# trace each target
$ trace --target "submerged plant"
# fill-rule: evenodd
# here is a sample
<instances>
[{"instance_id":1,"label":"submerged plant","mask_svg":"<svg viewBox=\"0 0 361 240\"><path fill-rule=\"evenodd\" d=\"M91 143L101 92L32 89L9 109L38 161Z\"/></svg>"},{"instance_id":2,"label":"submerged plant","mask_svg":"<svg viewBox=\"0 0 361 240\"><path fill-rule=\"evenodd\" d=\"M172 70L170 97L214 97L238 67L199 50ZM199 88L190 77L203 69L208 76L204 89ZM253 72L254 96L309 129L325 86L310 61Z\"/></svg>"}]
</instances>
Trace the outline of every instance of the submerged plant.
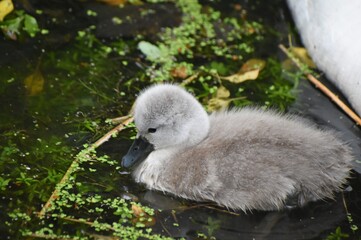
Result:
<instances>
[{"instance_id":1,"label":"submerged plant","mask_svg":"<svg viewBox=\"0 0 361 240\"><path fill-rule=\"evenodd\" d=\"M133 39L101 40L96 35L96 26L91 26L77 31L74 39L60 48L44 51L35 60L28 62L21 72L15 67L0 67L6 83L0 90L3 95L13 89L25 89L24 94L14 94L19 102L15 116L7 117L0 127L0 171L7 174L0 176L0 189L6 193L4 207L11 210L4 218L12 234L17 236L19 227L25 237L88 239L95 235L111 235L126 239L148 238L153 239L168 239L159 235L152 228L157 221L157 211L141 205L135 197L128 197L139 189L130 188L129 193L118 187L128 180L129 176L120 174L122 170L118 162L110 156L98 153L87 145L81 152L82 144L92 142L113 127L103 122L109 117L128 114L137 92L145 86L159 81L176 82L183 85L196 96L209 111L233 104L239 106L255 103L264 107L275 106L283 111L294 99L294 87L297 83L285 79L280 63L276 59L265 57L245 70L244 65L255 59L256 51L255 43L261 43L266 30L257 22L240 17L228 17L209 6L199 4L198 1L179 0L175 1L159 1L174 3L182 13L181 25L166 28L151 40L144 36L138 36ZM55 187L57 193L42 219L38 219L37 215L42 203L47 201ZM219 222L209 218L207 230L209 236L213 235L219 226ZM128 139L135 136L134 125L129 125L120 137ZM66 180L61 181L74 156L77 160L72 166ZM33 34L38 34L39 28L34 25L28 30ZM118 17L111 20L119 26L125 21ZM97 18L96 10L87 11L89 17ZM19 13L23 18L19 24L25 24L25 13ZM128 194L127 199L119 197Z\"/></svg>"},{"instance_id":2,"label":"submerged plant","mask_svg":"<svg viewBox=\"0 0 361 240\"><path fill-rule=\"evenodd\" d=\"M37 20L32 16L26 13L22 10L16 10L8 16L6 18L4 21L0 21L0 29L3 31L4 35L13 40L17 40L21 34L26 33L31 37L34 37L39 33L47 34L49 32L47 30L39 28ZM1 11L3 9L0 9L0 13Z\"/></svg>"},{"instance_id":3,"label":"submerged plant","mask_svg":"<svg viewBox=\"0 0 361 240\"><path fill-rule=\"evenodd\" d=\"M219 12L209 7L204 7L197 2L179 0L174 3L183 11L182 22L178 27L168 28L158 34L159 41L151 43L143 40L138 43L138 48L152 64L146 71L147 76L153 81L174 81L185 80L181 83L188 88L207 106L209 111L225 108L230 104L241 106L253 103L266 107L276 107L283 111L292 103L295 97L295 89L298 83L297 79L293 82L285 79L281 63L273 59L252 59L251 56L256 52L255 44L261 42L265 35L265 30L262 25L254 21L249 21L245 18L225 17ZM227 89L229 96L221 98L216 96L220 89ZM258 81L243 84L244 81L256 79ZM253 61L252 66L244 69L246 65ZM257 68L253 67L259 63L263 64ZM223 83L227 81L232 83Z\"/></svg>"},{"instance_id":4,"label":"submerged plant","mask_svg":"<svg viewBox=\"0 0 361 240\"><path fill-rule=\"evenodd\" d=\"M341 230L341 227L337 227L335 231L336 232L331 233L327 236L326 240L341 240L349 238L349 234L345 233L344 234Z\"/></svg>"}]
</instances>

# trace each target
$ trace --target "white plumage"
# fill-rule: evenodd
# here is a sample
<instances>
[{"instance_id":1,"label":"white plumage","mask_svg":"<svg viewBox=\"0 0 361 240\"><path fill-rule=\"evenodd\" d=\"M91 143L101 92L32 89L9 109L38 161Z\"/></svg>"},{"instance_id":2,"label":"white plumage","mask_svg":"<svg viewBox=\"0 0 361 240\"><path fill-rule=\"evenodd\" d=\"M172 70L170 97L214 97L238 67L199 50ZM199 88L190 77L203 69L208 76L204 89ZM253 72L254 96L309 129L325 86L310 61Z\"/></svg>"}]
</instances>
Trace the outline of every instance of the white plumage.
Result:
<instances>
[{"instance_id":1,"label":"white plumage","mask_svg":"<svg viewBox=\"0 0 361 240\"><path fill-rule=\"evenodd\" d=\"M288 4L298 29L303 42L312 58L320 70L324 71L329 79L340 89L357 113L361 116L361 46L360 42L361 38L361 1L357 0L288 0Z\"/></svg>"}]
</instances>

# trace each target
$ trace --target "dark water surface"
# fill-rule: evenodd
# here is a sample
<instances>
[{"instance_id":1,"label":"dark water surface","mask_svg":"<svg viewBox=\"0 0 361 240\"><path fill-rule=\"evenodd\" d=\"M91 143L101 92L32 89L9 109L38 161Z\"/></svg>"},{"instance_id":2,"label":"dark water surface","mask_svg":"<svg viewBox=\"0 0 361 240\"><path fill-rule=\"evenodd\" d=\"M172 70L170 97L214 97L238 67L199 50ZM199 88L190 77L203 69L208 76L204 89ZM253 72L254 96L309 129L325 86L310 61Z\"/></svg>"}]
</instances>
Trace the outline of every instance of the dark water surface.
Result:
<instances>
[{"instance_id":1,"label":"dark water surface","mask_svg":"<svg viewBox=\"0 0 361 240\"><path fill-rule=\"evenodd\" d=\"M0 39L0 127L2 148L0 168L2 179L11 178L10 173L18 167L19 179L0 191L0 217L9 222L8 212L18 209L40 209L71 162L83 143L91 142L98 137L97 130L103 123L90 121L97 118L97 113L111 117L126 115L138 91L128 92L126 81L135 72L146 67L135 64L136 54L113 59L109 62L96 62L106 66L103 72L90 71L85 67L74 73L67 72L70 67L64 64L54 65L43 61L44 55L50 55L63 50L62 56L74 58L71 52L78 30L82 30L92 24L97 26L95 33L99 38L109 41L122 38L133 39L139 34L147 35L149 39L164 27L177 25L180 21L180 12L171 4L142 6L158 13L149 18L138 17L139 7L135 5L125 8L116 8L90 1L55 1L30 1L33 7L44 9L59 17L60 21L52 21L43 15L38 18L49 27L50 35L18 42ZM153 228L154 232L176 238L199 239L198 232L220 239L324 239L339 227L353 239L360 239L360 230L351 230L352 224L361 228L361 176L356 172L361 172L361 130L327 98L304 79L298 87L299 94L296 101L287 111L306 117L321 127L335 129L340 132L340 136L352 146L356 161L355 168L346 190L335 197L335 201L330 200L313 203L304 208L278 212L264 212L234 213L212 206L190 202L164 195L160 193L146 190L132 181L129 172L114 170L94 174L93 179L84 180L102 184L102 178L109 177L105 181L119 183L119 187L107 190L104 194L114 197L126 193L130 196L137 196L143 204L164 210L156 214L156 224ZM287 31L292 24L287 7L283 1L245 1L240 4L249 11L249 18L256 19L280 32L264 42L263 48L257 50L258 57L283 57L277 46L280 43L287 44ZM127 137L131 134L127 131L122 135L106 143L98 150L120 160L132 142ZM43 93L32 97L27 96L22 81L36 71L39 61L42 66L42 73L46 78ZM12 239L21 238L18 231L22 225L10 226L1 220L0 225L0 239ZM113 28L111 14L126 14L130 15L135 21ZM229 5L215 1L200 1L222 11L228 11ZM102 84L84 84L85 80L95 76L104 80ZM33 192L34 196L30 197L26 189L36 186L35 181L45 181L41 189L34 187ZM83 9L97 10L98 18L90 18ZM118 91L119 97L111 97L95 94L100 89L112 96ZM46 177L41 174L44 170L52 173L53 178ZM326 79L321 78L333 91L338 92ZM123 87L114 90L114 81L118 81ZM69 83L63 84L61 80L53 76L63 76ZM139 90L146 84L138 82ZM43 146L43 142L50 143L49 147ZM128 65L121 64L125 60L129 61ZM27 11L35 11L29 5ZM83 124L87 119L91 119L88 124ZM26 180L27 176L36 180ZM20 3L18 7L28 6ZM101 108L106 103L107 109Z\"/></svg>"}]
</instances>

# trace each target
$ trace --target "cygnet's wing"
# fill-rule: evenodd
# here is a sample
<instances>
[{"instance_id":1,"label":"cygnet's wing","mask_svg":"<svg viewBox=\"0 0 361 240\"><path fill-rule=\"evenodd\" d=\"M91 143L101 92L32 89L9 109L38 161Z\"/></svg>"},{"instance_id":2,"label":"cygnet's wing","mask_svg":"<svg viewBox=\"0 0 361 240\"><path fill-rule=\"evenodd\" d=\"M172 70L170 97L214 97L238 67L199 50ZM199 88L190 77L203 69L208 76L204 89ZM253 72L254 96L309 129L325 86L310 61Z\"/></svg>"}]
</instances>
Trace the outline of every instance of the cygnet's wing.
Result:
<instances>
[{"instance_id":1,"label":"cygnet's wing","mask_svg":"<svg viewBox=\"0 0 361 240\"><path fill-rule=\"evenodd\" d=\"M348 174L351 157L348 148L331 133L318 130L297 119L290 119L271 112L265 113L258 110L244 109L236 112L225 112L210 116L211 124L209 136L201 143L195 147L180 152L168 167L170 168L167 172L172 174L167 177L172 184L172 188L176 190L176 194L182 196L193 196L197 200L204 198L232 208L240 208L244 210L253 208L269 210L281 208L286 197L301 191L308 196L298 200L302 202L332 196L332 191L337 190Z\"/></svg>"}]
</instances>

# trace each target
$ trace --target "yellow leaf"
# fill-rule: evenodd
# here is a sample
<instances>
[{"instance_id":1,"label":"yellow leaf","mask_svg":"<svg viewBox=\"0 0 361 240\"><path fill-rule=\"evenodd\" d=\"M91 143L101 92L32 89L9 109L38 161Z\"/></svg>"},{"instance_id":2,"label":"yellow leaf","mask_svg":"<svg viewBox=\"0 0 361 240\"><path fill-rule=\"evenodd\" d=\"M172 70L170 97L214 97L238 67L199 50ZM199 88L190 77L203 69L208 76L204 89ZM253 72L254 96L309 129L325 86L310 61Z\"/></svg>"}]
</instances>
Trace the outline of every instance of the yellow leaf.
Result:
<instances>
[{"instance_id":1,"label":"yellow leaf","mask_svg":"<svg viewBox=\"0 0 361 240\"><path fill-rule=\"evenodd\" d=\"M39 69L36 69L33 73L26 77L24 81L24 85L27 91L27 94L30 96L34 96L42 92L44 84L44 78Z\"/></svg>"},{"instance_id":2,"label":"yellow leaf","mask_svg":"<svg viewBox=\"0 0 361 240\"><path fill-rule=\"evenodd\" d=\"M216 94L216 97L219 98L228 98L230 97L230 93L228 89L223 86L222 86L218 87Z\"/></svg>"},{"instance_id":3,"label":"yellow leaf","mask_svg":"<svg viewBox=\"0 0 361 240\"><path fill-rule=\"evenodd\" d=\"M229 104L229 103L233 100L229 99L213 98L208 101L207 109L209 112L213 112L213 111L227 108Z\"/></svg>"},{"instance_id":4,"label":"yellow leaf","mask_svg":"<svg viewBox=\"0 0 361 240\"><path fill-rule=\"evenodd\" d=\"M315 64L310 57L306 49L305 48L297 47L290 47L289 50L291 53L303 63L307 65L308 67L315 68L316 66Z\"/></svg>"},{"instance_id":5,"label":"yellow leaf","mask_svg":"<svg viewBox=\"0 0 361 240\"><path fill-rule=\"evenodd\" d=\"M213 98L208 101L207 109L209 112L213 112L213 111L222 109L226 109L231 102L237 100L245 99L245 97L238 97L234 98L223 98L225 99L219 98Z\"/></svg>"},{"instance_id":6,"label":"yellow leaf","mask_svg":"<svg viewBox=\"0 0 361 240\"><path fill-rule=\"evenodd\" d=\"M99 0L97 1L104 2L105 4L112 5L116 5L114 6L121 5L126 5L124 4L128 1L126 0Z\"/></svg>"},{"instance_id":7,"label":"yellow leaf","mask_svg":"<svg viewBox=\"0 0 361 240\"><path fill-rule=\"evenodd\" d=\"M216 97L211 99L208 101L208 105L207 107L208 111L212 112L216 110L223 109L227 108L229 104L232 100L229 99L230 95L230 93L228 89L221 85L221 86L217 88Z\"/></svg>"},{"instance_id":8,"label":"yellow leaf","mask_svg":"<svg viewBox=\"0 0 361 240\"><path fill-rule=\"evenodd\" d=\"M258 69L261 71L262 70L263 70L266 64L265 60L259 59L254 58L249 60L242 65L240 72L244 72L243 73Z\"/></svg>"},{"instance_id":9,"label":"yellow leaf","mask_svg":"<svg viewBox=\"0 0 361 240\"><path fill-rule=\"evenodd\" d=\"M240 83L249 80L253 80L257 79L258 76L260 71L265 68L266 63L264 60L260 59L251 59L249 60L243 64L239 72L230 76L224 77L220 77L221 79L229 81L233 83Z\"/></svg>"},{"instance_id":10,"label":"yellow leaf","mask_svg":"<svg viewBox=\"0 0 361 240\"><path fill-rule=\"evenodd\" d=\"M260 69L256 69L246 72L240 72L230 76L224 77L220 77L221 79L229 81L233 83L240 83L249 80L253 80L257 79L257 78L259 74Z\"/></svg>"},{"instance_id":11,"label":"yellow leaf","mask_svg":"<svg viewBox=\"0 0 361 240\"><path fill-rule=\"evenodd\" d=\"M9 14L9 13L13 11L14 7L12 1L10 0L3 0L1 1L0 2L0 22L3 21L4 17Z\"/></svg>"}]
</instances>

